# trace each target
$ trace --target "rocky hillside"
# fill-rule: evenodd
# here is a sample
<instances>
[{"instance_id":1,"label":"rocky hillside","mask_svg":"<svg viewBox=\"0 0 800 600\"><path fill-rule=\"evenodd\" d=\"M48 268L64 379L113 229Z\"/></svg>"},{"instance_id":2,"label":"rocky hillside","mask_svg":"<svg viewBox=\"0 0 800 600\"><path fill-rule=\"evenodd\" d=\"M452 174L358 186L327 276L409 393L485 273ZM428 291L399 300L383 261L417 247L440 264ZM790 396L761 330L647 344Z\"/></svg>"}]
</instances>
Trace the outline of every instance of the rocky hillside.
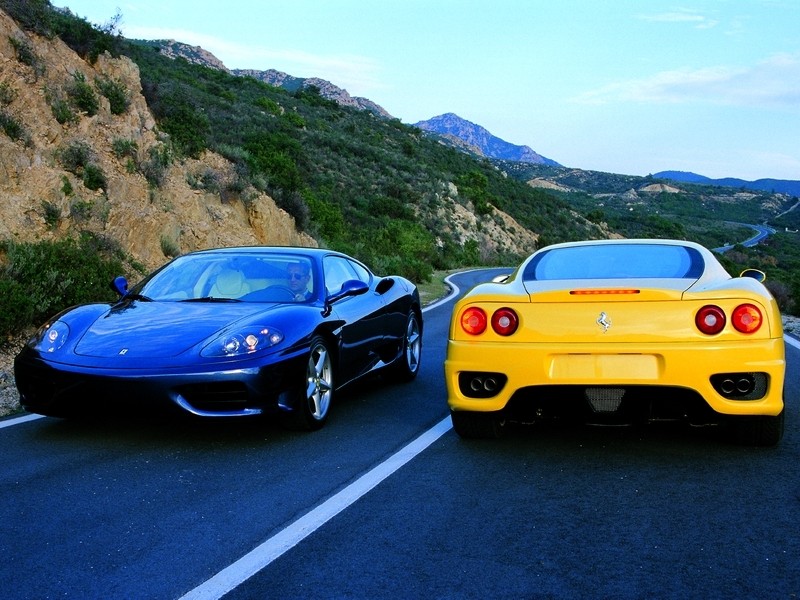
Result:
<instances>
[{"instance_id":1,"label":"rocky hillside","mask_svg":"<svg viewBox=\"0 0 800 600\"><path fill-rule=\"evenodd\" d=\"M311 87L318 89L321 96L340 105L367 111L383 118L394 118L384 108L367 98L351 96L347 91L326 80L314 77L310 78L299 78L274 69L259 70L255 69L230 69L218 58L213 54L198 46L193 46L174 40L139 40L140 43L157 48L162 54L171 58L184 58L189 62L228 72L237 76L247 76L293 93L299 90Z\"/></svg>"},{"instance_id":2,"label":"rocky hillside","mask_svg":"<svg viewBox=\"0 0 800 600\"><path fill-rule=\"evenodd\" d=\"M353 97L346 90L339 87L330 82L320 78L298 78L273 69L264 70L232 69L232 73L238 76L249 76L273 86L282 88L292 92L310 87L316 87L322 97L335 102L341 106L345 106L367 111L383 118L393 118L383 107L370 100L362 97Z\"/></svg>"},{"instance_id":3,"label":"rocky hillside","mask_svg":"<svg viewBox=\"0 0 800 600\"><path fill-rule=\"evenodd\" d=\"M253 189L242 190L238 197L226 197L190 182L206 180L226 181L236 177L231 163L208 151L197 160L168 161L168 148L143 97L138 67L126 57L114 59L102 54L94 64L85 62L57 38L46 38L21 30L9 16L0 10L0 115L5 135L0 131L0 239L23 241L55 239L86 230L114 242L150 269L163 263L170 254L219 245L258 244L317 245L313 238L296 230L294 220L265 195ZM97 89L104 82L125 95L122 111ZM74 107L86 100L92 91L97 106L85 111ZM158 168L159 185L152 185L153 168Z\"/></svg>"}]
</instances>

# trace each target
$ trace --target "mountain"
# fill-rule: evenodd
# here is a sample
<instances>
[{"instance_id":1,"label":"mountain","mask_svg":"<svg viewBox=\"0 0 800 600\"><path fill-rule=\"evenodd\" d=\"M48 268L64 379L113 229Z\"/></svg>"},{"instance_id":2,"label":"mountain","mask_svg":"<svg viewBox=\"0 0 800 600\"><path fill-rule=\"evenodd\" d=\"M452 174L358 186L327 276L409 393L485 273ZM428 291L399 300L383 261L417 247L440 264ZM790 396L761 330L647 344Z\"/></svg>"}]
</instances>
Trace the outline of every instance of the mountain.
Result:
<instances>
[{"instance_id":1,"label":"mountain","mask_svg":"<svg viewBox=\"0 0 800 600\"><path fill-rule=\"evenodd\" d=\"M273 86L282 88L293 93L299 90L311 87L317 88L322 97L335 102L341 106L347 106L370 112L383 118L394 118L387 111L373 101L360 97L353 97L345 90L321 78L303 78L295 77L273 69L264 70L234 69L230 72L238 76L249 76Z\"/></svg>"},{"instance_id":2,"label":"mountain","mask_svg":"<svg viewBox=\"0 0 800 600\"><path fill-rule=\"evenodd\" d=\"M293 93L312 87L318 89L321 96L340 105L367 111L380 117L390 119L394 118L387 111L376 103L366 98L352 96L345 90L324 79L318 78L300 78L272 69L263 70L245 69L228 69L221 60L211 53L198 46L192 46L172 39L162 40L134 40L140 44L153 47L158 50L161 54L170 58L182 58L193 64L199 64L213 69L222 70L236 76L251 77L257 80Z\"/></svg>"},{"instance_id":3,"label":"mountain","mask_svg":"<svg viewBox=\"0 0 800 600\"><path fill-rule=\"evenodd\" d=\"M171 58L182 58L193 64L197 64L220 70L229 71L225 66L222 61L213 54L199 46L193 46L172 39L166 40L136 40L136 42L156 48L162 54Z\"/></svg>"},{"instance_id":4,"label":"mountain","mask_svg":"<svg viewBox=\"0 0 800 600\"><path fill-rule=\"evenodd\" d=\"M366 111L382 118L393 119L392 115L378 104L366 98L351 96L347 91L326 80L319 78L301 78L273 69L260 70L250 69L229 69L214 55L198 46L193 46L173 40L136 40L141 44L154 47L162 54L171 58L182 58L193 64L199 64L215 69L223 70L236 76L249 77L293 93L313 87L319 90L319 95L340 105ZM481 157L553 166L562 166L556 162L540 155L527 146L514 145L495 136L485 129L452 113L448 113L428 120L415 123L415 127L438 134L459 150Z\"/></svg>"},{"instance_id":5,"label":"mountain","mask_svg":"<svg viewBox=\"0 0 800 600\"><path fill-rule=\"evenodd\" d=\"M493 135L487 130L452 113L448 113L414 124L418 128L438 134L447 138L456 138L465 144L476 153L487 158L515 161L552 166L561 166L560 164L533 151L530 147L511 144Z\"/></svg>"},{"instance_id":6,"label":"mountain","mask_svg":"<svg viewBox=\"0 0 800 600\"><path fill-rule=\"evenodd\" d=\"M653 175L654 178L667 179L678 182L727 187L786 194L793 196L800 196L800 181L795 180L761 179L754 181L748 181L736 178L729 178L713 179L692 172L674 171L663 171Z\"/></svg>"}]
</instances>

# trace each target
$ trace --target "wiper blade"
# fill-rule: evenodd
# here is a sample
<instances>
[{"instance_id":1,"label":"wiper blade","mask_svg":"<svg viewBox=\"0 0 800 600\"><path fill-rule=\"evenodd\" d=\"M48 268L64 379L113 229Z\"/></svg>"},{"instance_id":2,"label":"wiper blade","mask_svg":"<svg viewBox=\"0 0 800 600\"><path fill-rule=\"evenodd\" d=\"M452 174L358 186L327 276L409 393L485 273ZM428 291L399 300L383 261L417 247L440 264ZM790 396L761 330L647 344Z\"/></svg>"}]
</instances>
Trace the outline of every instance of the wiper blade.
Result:
<instances>
[{"instance_id":1,"label":"wiper blade","mask_svg":"<svg viewBox=\"0 0 800 600\"><path fill-rule=\"evenodd\" d=\"M180 300L182 302L208 302L231 303L235 303L242 302L242 300L233 298L229 298L217 297L205 296L207 297L192 298Z\"/></svg>"},{"instance_id":2,"label":"wiper blade","mask_svg":"<svg viewBox=\"0 0 800 600\"><path fill-rule=\"evenodd\" d=\"M121 300L137 300L149 302L154 301L149 297L141 294L135 293L131 293L125 295Z\"/></svg>"}]
</instances>

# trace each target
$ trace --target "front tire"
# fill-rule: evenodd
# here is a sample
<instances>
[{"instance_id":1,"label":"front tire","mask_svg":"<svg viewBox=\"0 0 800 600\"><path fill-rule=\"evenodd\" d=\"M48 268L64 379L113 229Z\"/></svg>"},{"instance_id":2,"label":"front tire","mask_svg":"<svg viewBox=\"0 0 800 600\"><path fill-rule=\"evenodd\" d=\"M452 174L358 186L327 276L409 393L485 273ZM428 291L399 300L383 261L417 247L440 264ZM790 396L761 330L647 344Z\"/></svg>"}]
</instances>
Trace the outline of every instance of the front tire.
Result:
<instances>
[{"instance_id":1,"label":"front tire","mask_svg":"<svg viewBox=\"0 0 800 600\"><path fill-rule=\"evenodd\" d=\"M305 379L301 383L301 387L296 405L292 411L284 415L283 422L287 428L310 431L317 430L323 427L328 417L334 393L334 371L332 357L326 342L322 337L317 336L312 339L308 360Z\"/></svg>"},{"instance_id":2,"label":"front tire","mask_svg":"<svg viewBox=\"0 0 800 600\"><path fill-rule=\"evenodd\" d=\"M407 318L407 323L402 342L401 352L391 368L391 378L399 382L409 382L416 378L420 368L421 355L422 351L422 337L420 321L417 312L412 309Z\"/></svg>"}]
</instances>

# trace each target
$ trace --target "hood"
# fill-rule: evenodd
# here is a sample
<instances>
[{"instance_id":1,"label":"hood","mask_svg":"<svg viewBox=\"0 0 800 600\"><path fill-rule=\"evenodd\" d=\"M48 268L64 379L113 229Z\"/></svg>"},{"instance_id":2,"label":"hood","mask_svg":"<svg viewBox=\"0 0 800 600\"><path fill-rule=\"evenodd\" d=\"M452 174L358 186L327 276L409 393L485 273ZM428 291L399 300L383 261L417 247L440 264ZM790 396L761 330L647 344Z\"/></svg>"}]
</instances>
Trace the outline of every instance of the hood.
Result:
<instances>
[{"instance_id":1,"label":"hood","mask_svg":"<svg viewBox=\"0 0 800 600\"><path fill-rule=\"evenodd\" d=\"M226 328L244 320L249 323L255 316L271 313L277 305L242 303L134 302L113 307L94 320L79 337L74 350L77 355L105 358L115 357L123 354L132 358L160 358L178 356Z\"/></svg>"}]
</instances>

